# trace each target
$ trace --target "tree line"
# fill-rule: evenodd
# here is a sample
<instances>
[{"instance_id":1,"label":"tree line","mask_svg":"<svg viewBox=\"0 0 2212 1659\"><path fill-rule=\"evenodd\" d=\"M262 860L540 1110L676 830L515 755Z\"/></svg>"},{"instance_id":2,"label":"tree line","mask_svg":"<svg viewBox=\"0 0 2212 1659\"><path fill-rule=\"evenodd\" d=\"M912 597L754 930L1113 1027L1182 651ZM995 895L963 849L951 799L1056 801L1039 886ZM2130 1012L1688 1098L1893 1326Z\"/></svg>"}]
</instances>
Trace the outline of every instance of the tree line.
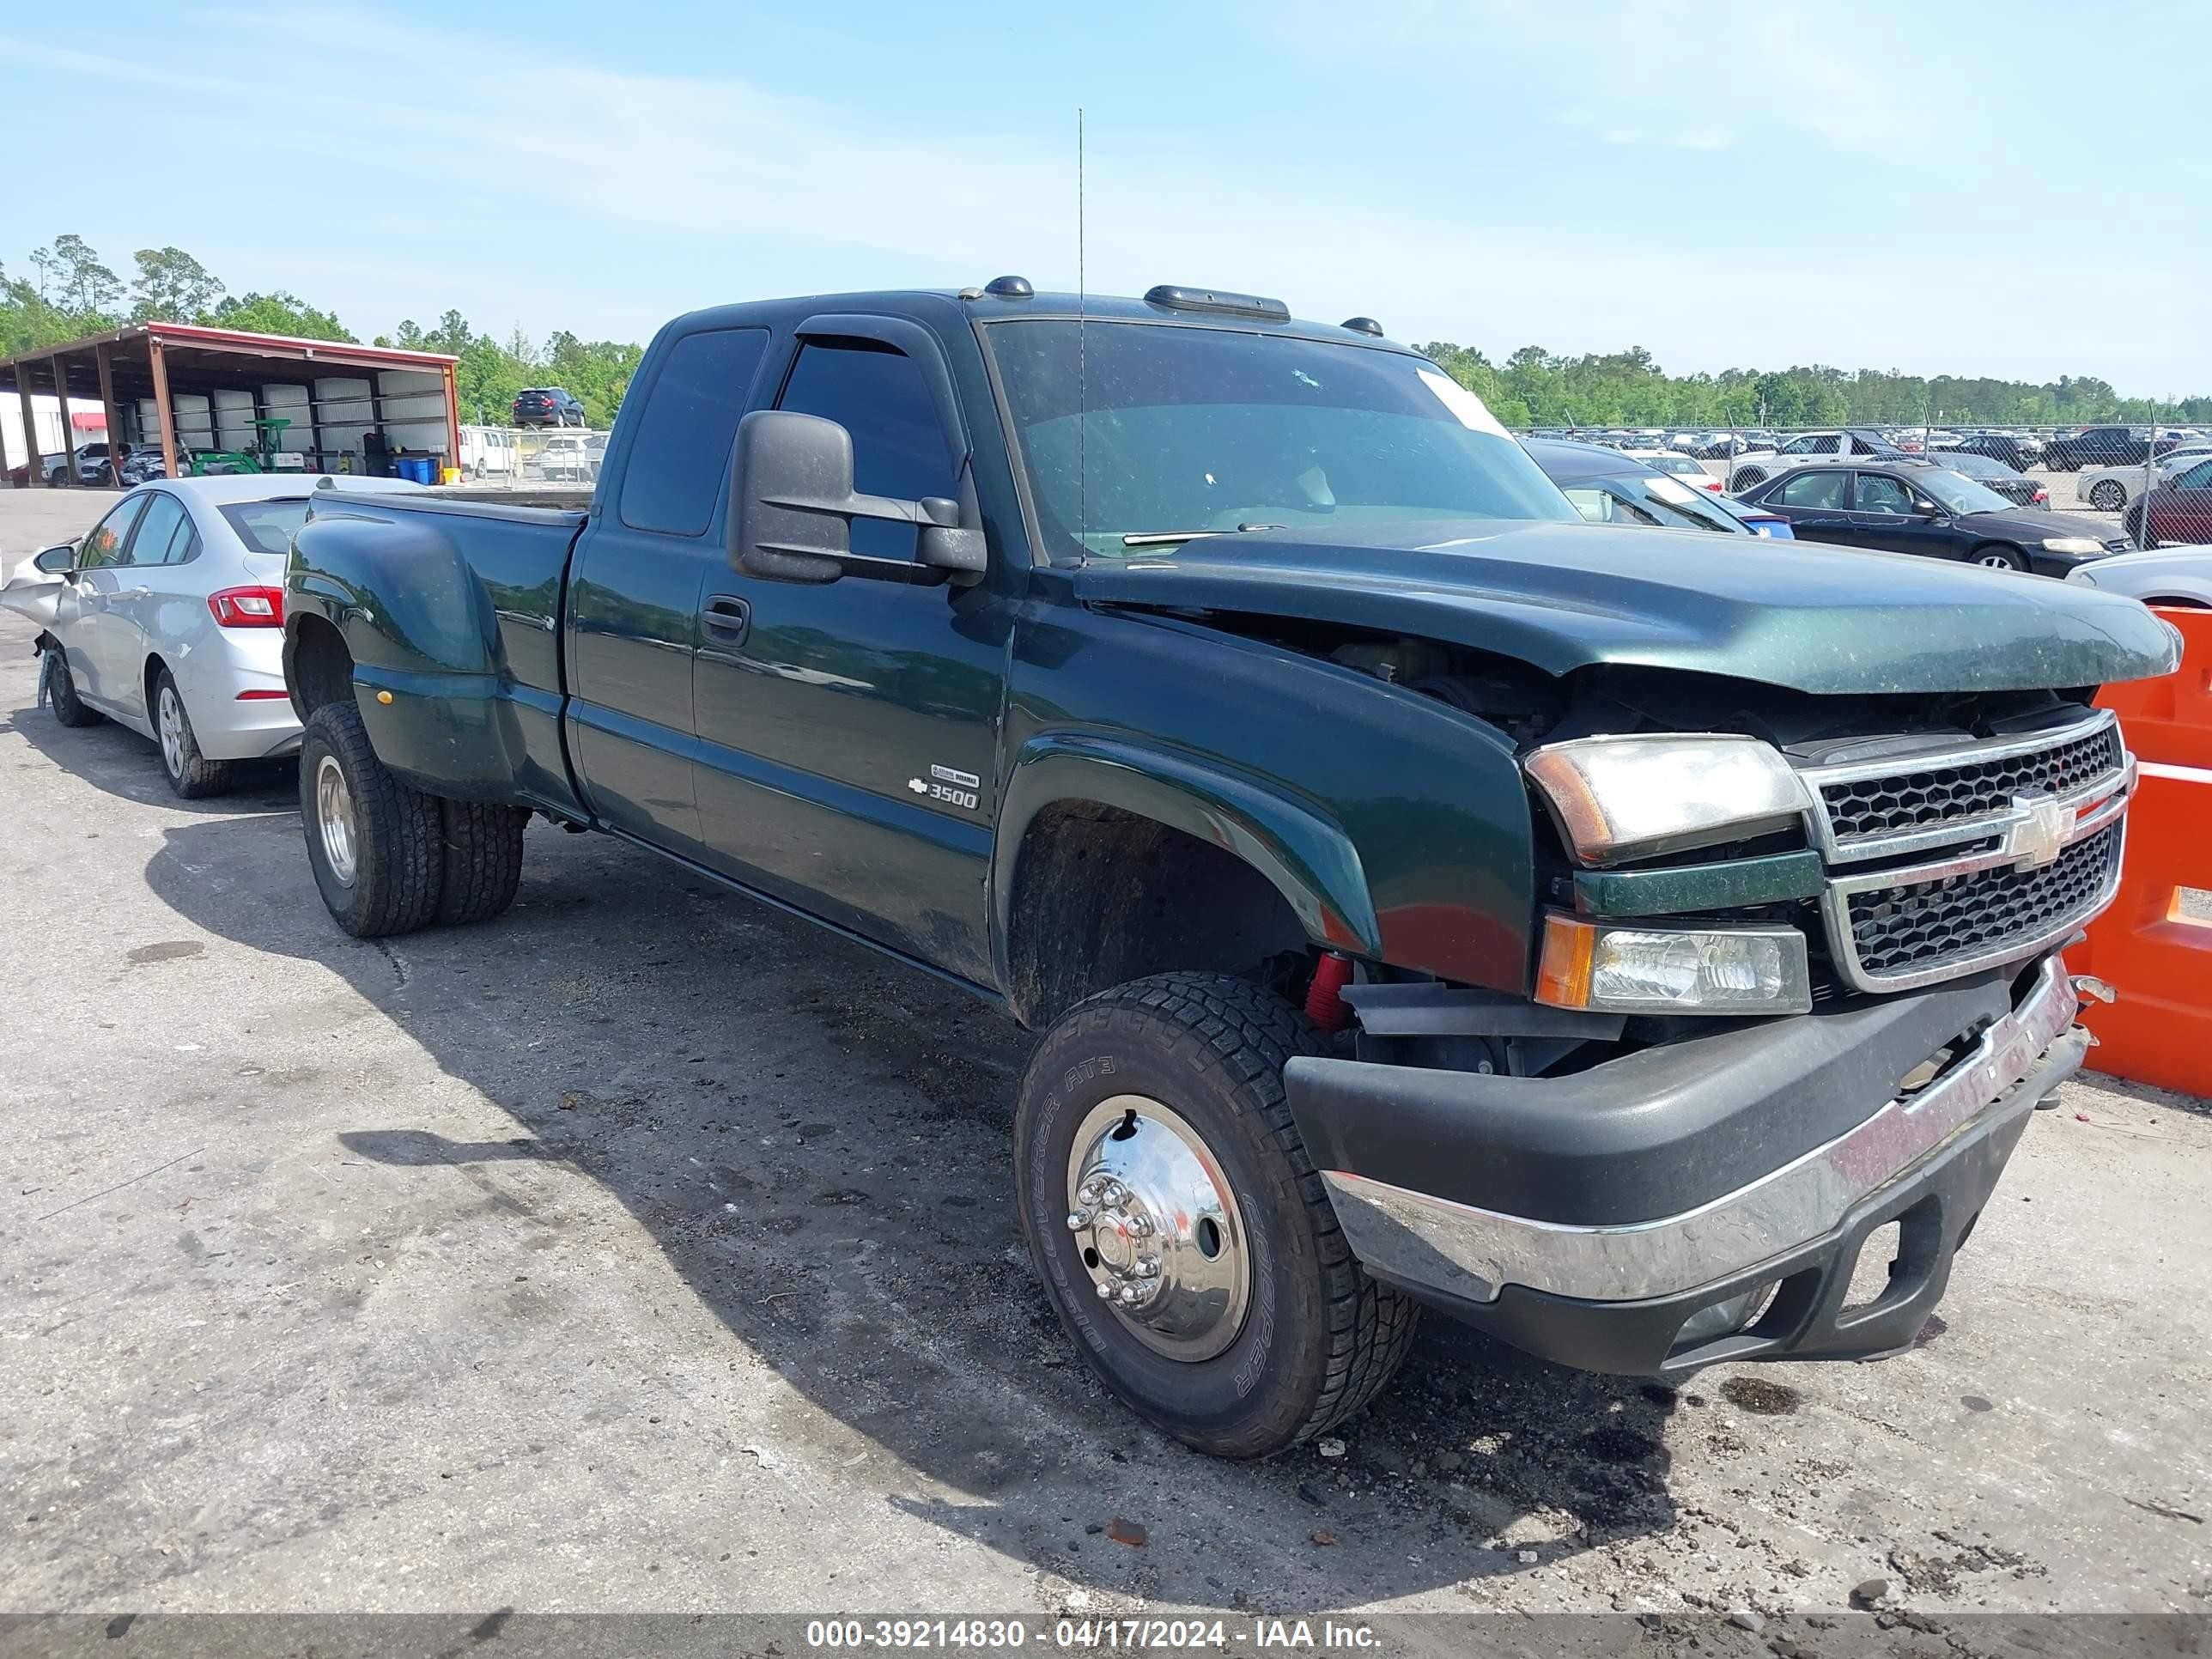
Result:
<instances>
[{"instance_id":1,"label":"tree line","mask_svg":"<svg viewBox=\"0 0 2212 1659\"><path fill-rule=\"evenodd\" d=\"M1974 422L2010 425L2053 425L2113 421L2212 421L2212 395L2170 402L2122 397L2102 378L2063 376L2044 385L1982 377L1920 376L1871 369L1848 372L1826 366L1668 375L1644 349L1568 356L1528 345L1496 363L1479 350L1436 341L1420 349L1486 403L1500 422L1511 428L1562 426L1631 427L1831 426L1850 424Z\"/></svg>"},{"instance_id":2,"label":"tree line","mask_svg":"<svg viewBox=\"0 0 2212 1659\"><path fill-rule=\"evenodd\" d=\"M64 234L29 255L29 275L12 275L0 264L0 359L111 330L128 323L160 319L351 343L361 343L337 316L284 291L234 293L197 258L175 246L137 250L130 277L119 276L80 235ZM610 426L642 353L637 343L585 340L564 330L534 343L518 328L503 339L476 332L458 311L449 310L428 329L410 319L370 342L375 345L448 353L457 357L456 390L464 422L504 425L515 393L528 386L560 385L580 399L590 427Z\"/></svg>"},{"instance_id":3,"label":"tree line","mask_svg":"<svg viewBox=\"0 0 2212 1659\"><path fill-rule=\"evenodd\" d=\"M2097 376L2064 376L2048 383L1819 367L1668 375L1644 349L1563 356L1532 344L1495 362L1476 349L1434 341L1420 349L1481 398L1506 426L1716 427L1735 425L1800 426L1931 422L2047 425L2112 421L2212 421L2212 395L2166 402L2123 396ZM174 246L137 250L129 278L118 276L80 235L64 234L29 255L30 275L12 276L0 264L0 358L149 319L193 322L276 334L356 343L337 316L284 291L234 293L191 255ZM590 426L611 425L642 352L638 344L585 339L562 330L534 343L518 326L503 339L475 331L457 310L448 310L427 329L409 319L373 343L455 355L459 400L465 422L502 424L516 392L529 386L560 385L582 400Z\"/></svg>"}]
</instances>

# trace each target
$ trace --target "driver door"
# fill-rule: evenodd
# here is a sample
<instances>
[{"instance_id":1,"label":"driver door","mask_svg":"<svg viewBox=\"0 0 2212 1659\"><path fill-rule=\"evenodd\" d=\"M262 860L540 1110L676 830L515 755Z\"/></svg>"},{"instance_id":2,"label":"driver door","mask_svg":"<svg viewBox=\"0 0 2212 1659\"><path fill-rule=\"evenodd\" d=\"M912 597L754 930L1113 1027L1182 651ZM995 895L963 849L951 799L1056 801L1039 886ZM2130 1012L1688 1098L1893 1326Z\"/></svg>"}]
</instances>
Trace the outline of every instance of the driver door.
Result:
<instances>
[{"instance_id":1,"label":"driver door","mask_svg":"<svg viewBox=\"0 0 2212 1659\"><path fill-rule=\"evenodd\" d=\"M127 674L121 684L112 665L119 653L113 635L125 624L116 609L127 571L120 563L149 498L146 494L132 494L117 504L82 542L68 592L58 597L52 634L62 644L66 661L83 699L107 712L132 713L143 697Z\"/></svg>"},{"instance_id":2,"label":"driver door","mask_svg":"<svg viewBox=\"0 0 2212 1659\"><path fill-rule=\"evenodd\" d=\"M1954 556L1965 550L1948 521L1923 510L1932 505L1902 480L1886 473L1860 471L1856 475L1851 519L1859 532L1859 544L1887 550L1936 557Z\"/></svg>"},{"instance_id":3,"label":"driver door","mask_svg":"<svg viewBox=\"0 0 2212 1659\"><path fill-rule=\"evenodd\" d=\"M990 974L985 882L996 810L997 734L1011 609L993 588L850 576L822 586L758 580L725 567L710 574L703 593L696 678L697 805L710 865L731 876L908 955L973 981ZM838 333L800 333L774 406L835 420L850 433L858 491L902 499L961 496L963 458L949 376L920 329L889 319L835 318ZM855 553L906 562L915 558L915 526L856 518L850 541Z\"/></svg>"}]
</instances>

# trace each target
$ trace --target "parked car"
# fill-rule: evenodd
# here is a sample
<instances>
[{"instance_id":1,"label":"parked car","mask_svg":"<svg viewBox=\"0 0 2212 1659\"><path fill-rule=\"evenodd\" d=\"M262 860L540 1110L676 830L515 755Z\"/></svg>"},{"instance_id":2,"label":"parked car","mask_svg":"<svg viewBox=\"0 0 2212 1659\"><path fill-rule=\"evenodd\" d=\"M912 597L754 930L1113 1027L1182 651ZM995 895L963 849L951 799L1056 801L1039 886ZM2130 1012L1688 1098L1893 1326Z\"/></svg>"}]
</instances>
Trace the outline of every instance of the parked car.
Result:
<instances>
[{"instance_id":1,"label":"parked car","mask_svg":"<svg viewBox=\"0 0 2212 1659\"><path fill-rule=\"evenodd\" d=\"M586 443L582 437L555 437L545 440L536 458L539 477L550 482L590 483L594 474Z\"/></svg>"},{"instance_id":2,"label":"parked car","mask_svg":"<svg viewBox=\"0 0 2212 1659\"><path fill-rule=\"evenodd\" d=\"M2130 535L2143 547L2212 544L2212 458L2208 458L2183 471L2160 478L2152 489L2138 497L2124 513L2122 521Z\"/></svg>"},{"instance_id":3,"label":"parked car","mask_svg":"<svg viewBox=\"0 0 2212 1659\"><path fill-rule=\"evenodd\" d=\"M519 471L516 434L510 428L466 424L460 428L459 465L467 477L475 480L513 477Z\"/></svg>"},{"instance_id":4,"label":"parked car","mask_svg":"<svg viewBox=\"0 0 2212 1659\"><path fill-rule=\"evenodd\" d=\"M121 486L127 489L166 475L166 465L160 444L140 444L133 446L126 453L119 471L118 480Z\"/></svg>"},{"instance_id":5,"label":"parked car","mask_svg":"<svg viewBox=\"0 0 2212 1659\"><path fill-rule=\"evenodd\" d=\"M48 485L58 485L73 468L75 482L94 485L106 477L110 447L106 441L94 441L78 445L70 456L50 455L45 458L43 476Z\"/></svg>"},{"instance_id":6,"label":"parked car","mask_svg":"<svg viewBox=\"0 0 2212 1659\"><path fill-rule=\"evenodd\" d=\"M1635 459L1680 479L1691 487L1717 493L1723 490L1723 482L1695 459L1683 453L1663 451L1639 453Z\"/></svg>"},{"instance_id":7,"label":"parked car","mask_svg":"<svg viewBox=\"0 0 2212 1659\"><path fill-rule=\"evenodd\" d=\"M579 399L560 387L529 388L518 393L513 402L511 419L517 427L568 426L582 427L586 424L583 407Z\"/></svg>"},{"instance_id":8,"label":"parked car","mask_svg":"<svg viewBox=\"0 0 2212 1659\"><path fill-rule=\"evenodd\" d=\"M2045 446L2040 464L2050 471L2077 471L2087 465L2142 465L2154 451L2160 454L2174 446L2172 439L2154 439L2145 431L2124 426L2110 425L2088 427L2070 436L2055 438Z\"/></svg>"},{"instance_id":9,"label":"parked car","mask_svg":"<svg viewBox=\"0 0 2212 1659\"><path fill-rule=\"evenodd\" d=\"M235 762L282 754L297 745L301 726L285 690L282 662L283 576L292 532L306 519L311 475L291 474L167 480L132 489L80 541L45 550L0 594L0 602L39 623L40 699L64 726L92 726L106 717L155 740L173 790L187 799L218 793L232 786ZM416 489L392 481L355 480L359 488Z\"/></svg>"},{"instance_id":10,"label":"parked car","mask_svg":"<svg viewBox=\"0 0 2212 1659\"><path fill-rule=\"evenodd\" d=\"M2083 468L2075 477L2076 498L2087 505L2106 511L2120 511L2135 500L2143 489L2146 469L2142 464ZM2187 469L2212 453L2212 444L2192 440L2171 450L2150 465L2154 477L2168 477Z\"/></svg>"},{"instance_id":11,"label":"parked car","mask_svg":"<svg viewBox=\"0 0 2212 1659\"><path fill-rule=\"evenodd\" d=\"M1746 500L1790 517L1798 540L1822 541L2063 577L2081 562L2129 550L2132 544L2098 520L2036 509L2026 510L1971 478L1928 460L1903 459L1800 469L1750 491Z\"/></svg>"},{"instance_id":12,"label":"parked car","mask_svg":"<svg viewBox=\"0 0 2212 1659\"><path fill-rule=\"evenodd\" d=\"M2191 545L2128 553L2081 567L2068 575L2067 580L2128 596L2150 605L2212 609L2212 546Z\"/></svg>"},{"instance_id":13,"label":"parked car","mask_svg":"<svg viewBox=\"0 0 2212 1659\"><path fill-rule=\"evenodd\" d=\"M2039 464L2043 447L2039 441L2024 435L1983 433L1962 436L1952 442L1937 444L1931 453L1941 459L1960 453L1978 455L2001 463L2017 471L2027 472Z\"/></svg>"},{"instance_id":14,"label":"parked car","mask_svg":"<svg viewBox=\"0 0 2212 1659\"><path fill-rule=\"evenodd\" d=\"M1882 459L1900 457L1905 453L1872 428L1856 428L1802 434L1790 438L1773 450L1747 452L1737 459L1729 475L1728 493L1741 496L1776 475L1798 467L1820 464L1843 456Z\"/></svg>"},{"instance_id":15,"label":"parked car","mask_svg":"<svg viewBox=\"0 0 2212 1659\"><path fill-rule=\"evenodd\" d=\"M1522 446L1586 520L1595 522L1711 531L1734 534L1759 533L1739 519L1733 502L1701 490L1641 456L1632 456L1600 446L1570 441L1530 441Z\"/></svg>"},{"instance_id":16,"label":"parked car","mask_svg":"<svg viewBox=\"0 0 2212 1659\"><path fill-rule=\"evenodd\" d=\"M1160 287L1142 301L1043 295L1011 277L979 290L802 298L699 311L665 326L644 355L591 514L421 496L319 496L286 574L287 681L307 720L301 761L307 860L337 926L361 938L499 915L516 893L528 813L611 832L977 990L1041 1036L1016 1097L1011 1152L1017 1211L1042 1287L1085 1365L1152 1424L1206 1451L1257 1457L1326 1431L1373 1397L1408 1346L1419 1299L1565 1364L1675 1377L1719 1359L1866 1358L1911 1347L2030 1114L2087 1051L2059 950L2114 894L2131 762L2093 687L2172 672L2173 633L2132 600L1837 550L1689 538L1588 526L1477 398L1412 352L1233 293ZM1844 1310L1862 1244L1900 1216L1905 1233L1878 1301ZM2002 763L1995 789L1929 788L1900 836L1881 792ZM2011 793L2064 758L2073 787L2063 817Z\"/></svg>"},{"instance_id":17,"label":"parked car","mask_svg":"<svg viewBox=\"0 0 2212 1659\"><path fill-rule=\"evenodd\" d=\"M2048 488L1999 461L1972 453L1943 453L1926 457L1936 464L1977 482L2019 506L2047 506L2050 502Z\"/></svg>"}]
</instances>

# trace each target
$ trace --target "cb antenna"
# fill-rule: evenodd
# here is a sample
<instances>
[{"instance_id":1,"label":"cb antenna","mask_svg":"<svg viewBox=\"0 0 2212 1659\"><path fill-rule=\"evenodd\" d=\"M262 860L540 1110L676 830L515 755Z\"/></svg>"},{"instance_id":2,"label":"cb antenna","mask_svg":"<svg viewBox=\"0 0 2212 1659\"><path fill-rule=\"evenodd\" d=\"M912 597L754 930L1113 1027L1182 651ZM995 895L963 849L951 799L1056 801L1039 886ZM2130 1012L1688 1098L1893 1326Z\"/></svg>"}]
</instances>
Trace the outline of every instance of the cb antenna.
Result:
<instances>
[{"instance_id":1,"label":"cb antenna","mask_svg":"<svg viewBox=\"0 0 2212 1659\"><path fill-rule=\"evenodd\" d=\"M1079 544L1082 557L1087 561L1089 551L1087 538L1087 298L1085 258L1085 141L1084 108L1078 106L1078 273L1079 349Z\"/></svg>"}]
</instances>

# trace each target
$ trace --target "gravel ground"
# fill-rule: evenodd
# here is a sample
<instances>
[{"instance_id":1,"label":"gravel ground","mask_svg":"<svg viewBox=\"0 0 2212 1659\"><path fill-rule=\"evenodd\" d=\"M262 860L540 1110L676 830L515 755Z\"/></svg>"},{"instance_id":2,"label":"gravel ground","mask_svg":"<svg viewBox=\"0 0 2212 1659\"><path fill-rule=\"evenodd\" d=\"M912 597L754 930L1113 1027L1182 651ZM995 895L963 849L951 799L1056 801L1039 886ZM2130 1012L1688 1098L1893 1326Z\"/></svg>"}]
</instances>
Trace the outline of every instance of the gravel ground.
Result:
<instances>
[{"instance_id":1,"label":"gravel ground","mask_svg":"<svg viewBox=\"0 0 2212 1659\"><path fill-rule=\"evenodd\" d=\"M285 768L217 802L176 801L148 744L112 726L70 732L35 708L28 627L0 614L0 955L12 1060L1 1069L0 1608L82 1611L578 1610L1686 1609L1838 1608L1862 1585L1911 1609L2210 1611L2211 1121L2200 1103L2104 1082L2071 1084L2033 1124L1918 1351L1882 1365L1722 1367L1681 1391L1550 1369L1433 1322L1395 1389L1341 1437L1255 1468L1205 1461L1143 1428L1086 1380L1024 1265L1006 1151L1024 1037L978 1003L607 840L534 828L520 904L497 924L366 945L337 933L314 896ZM0 493L0 557L27 551L103 498Z\"/></svg>"}]
</instances>

